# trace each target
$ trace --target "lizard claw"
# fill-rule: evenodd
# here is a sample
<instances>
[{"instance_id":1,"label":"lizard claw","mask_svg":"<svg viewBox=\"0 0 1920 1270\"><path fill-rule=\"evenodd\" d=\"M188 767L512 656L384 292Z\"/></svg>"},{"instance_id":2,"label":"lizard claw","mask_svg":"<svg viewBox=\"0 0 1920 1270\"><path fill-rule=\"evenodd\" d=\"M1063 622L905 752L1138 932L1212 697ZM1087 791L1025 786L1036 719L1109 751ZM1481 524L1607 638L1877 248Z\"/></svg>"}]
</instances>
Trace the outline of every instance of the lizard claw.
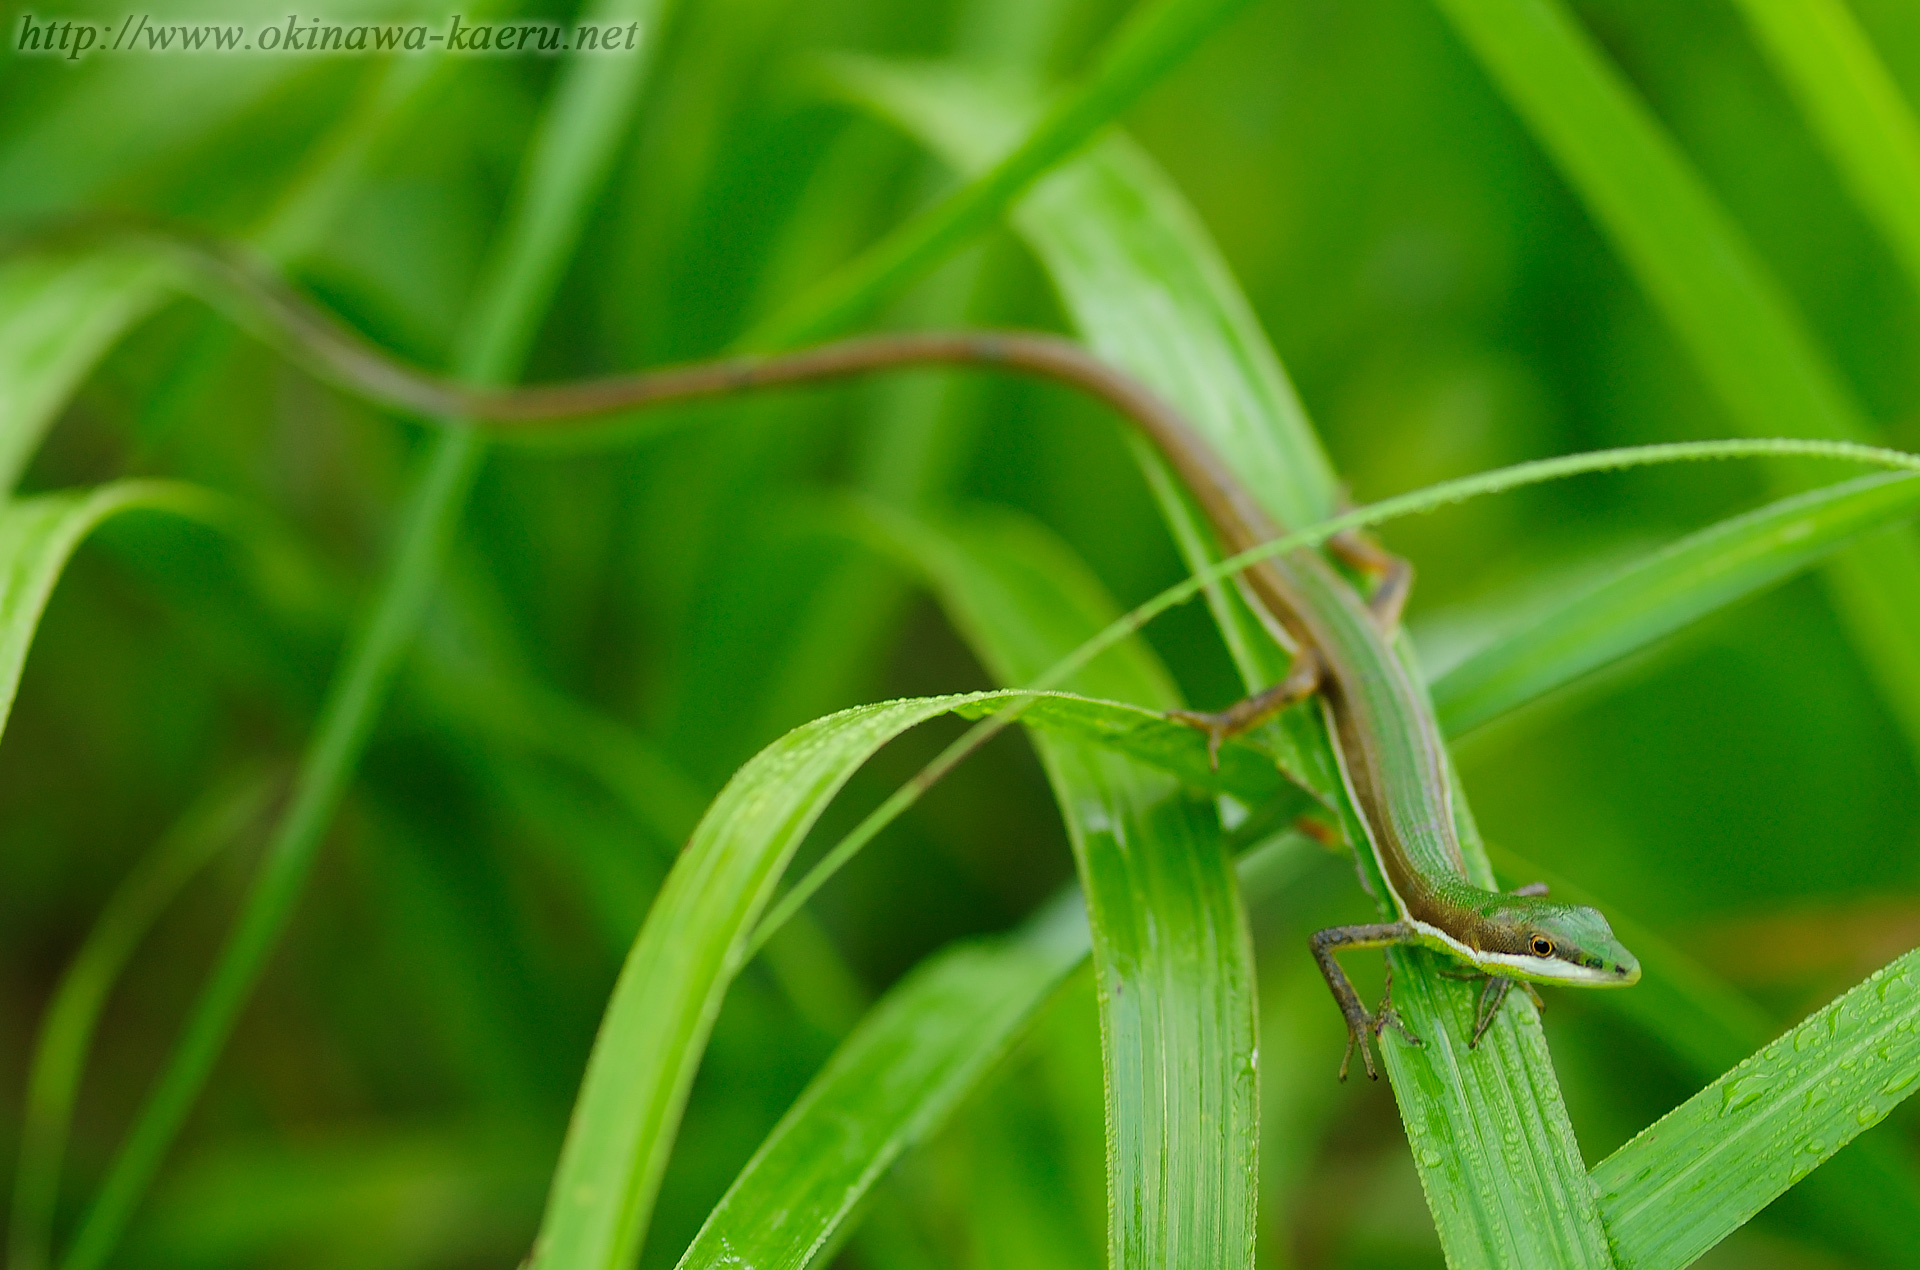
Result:
<instances>
[{"instance_id":1,"label":"lizard claw","mask_svg":"<svg viewBox=\"0 0 1920 1270\"><path fill-rule=\"evenodd\" d=\"M1424 1041L1407 1026L1391 1004L1392 976L1392 962L1387 961L1382 999L1377 1011L1369 1021L1377 1041L1384 1027L1390 1026L1415 1047L1424 1047Z\"/></svg>"},{"instance_id":2,"label":"lizard claw","mask_svg":"<svg viewBox=\"0 0 1920 1270\"><path fill-rule=\"evenodd\" d=\"M1338 1075L1339 1081L1346 1082L1352 1053L1357 1045L1362 1056L1364 1068L1369 1079L1378 1081L1378 1073L1368 1038L1372 1039L1374 1047L1380 1047L1382 1032L1390 1027L1414 1047L1424 1047L1424 1042L1404 1022L1390 1004L1384 1001L1377 1012L1361 1014L1357 1027L1350 1021L1347 1043Z\"/></svg>"}]
</instances>

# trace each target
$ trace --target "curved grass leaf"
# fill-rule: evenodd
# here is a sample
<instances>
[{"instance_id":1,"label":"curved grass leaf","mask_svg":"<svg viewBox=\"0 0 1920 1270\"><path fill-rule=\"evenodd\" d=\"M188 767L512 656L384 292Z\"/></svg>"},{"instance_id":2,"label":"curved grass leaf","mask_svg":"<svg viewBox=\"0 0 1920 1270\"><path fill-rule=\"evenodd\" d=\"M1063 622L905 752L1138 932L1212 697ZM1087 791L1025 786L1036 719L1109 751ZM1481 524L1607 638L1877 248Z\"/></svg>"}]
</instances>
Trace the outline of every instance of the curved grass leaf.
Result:
<instances>
[{"instance_id":1,"label":"curved grass leaf","mask_svg":"<svg viewBox=\"0 0 1920 1270\"><path fill-rule=\"evenodd\" d=\"M51 493L0 504L0 731L4 730L30 645L47 602L69 558L85 537L106 519L128 511L155 510L210 522L220 519L225 508L209 493L184 484L144 480L113 482L87 491Z\"/></svg>"},{"instance_id":2,"label":"curved grass leaf","mask_svg":"<svg viewBox=\"0 0 1920 1270\"><path fill-rule=\"evenodd\" d=\"M738 771L708 810L659 893L610 998L575 1108L533 1258L536 1266L587 1270L625 1270L637 1256L692 1077L728 984L742 963L755 924L808 829L856 768L892 737L971 698L963 695L863 706L807 724L773 743Z\"/></svg>"},{"instance_id":3,"label":"curved grass leaf","mask_svg":"<svg viewBox=\"0 0 1920 1270\"><path fill-rule=\"evenodd\" d=\"M1789 498L1709 527L1619 571L1532 623L1468 657L1432 685L1436 706L1448 734L1459 735L1782 580L1820 560L1865 531L1912 514L1920 505L1920 475L1873 475Z\"/></svg>"},{"instance_id":4,"label":"curved grass leaf","mask_svg":"<svg viewBox=\"0 0 1920 1270\"><path fill-rule=\"evenodd\" d=\"M1800 0L1792 5L1760 0L1737 0L1737 6L1761 47L1794 97L1860 207L1877 228L1907 273L1911 284L1920 293L1920 127L1889 72L1842 0Z\"/></svg>"},{"instance_id":5,"label":"curved grass leaf","mask_svg":"<svg viewBox=\"0 0 1920 1270\"><path fill-rule=\"evenodd\" d=\"M52 1227L60 1173L74 1105L100 1013L127 963L162 911L194 875L265 813L277 782L255 771L223 782L202 796L120 883L57 986L40 1027L29 1074L8 1242L10 1270L42 1270L50 1264Z\"/></svg>"},{"instance_id":6,"label":"curved grass leaf","mask_svg":"<svg viewBox=\"0 0 1920 1270\"><path fill-rule=\"evenodd\" d=\"M1872 426L1827 356L1817 347L1788 295L1649 110L1559 0L1435 0L1613 243L1728 412L1732 425L1745 435L1868 439ZM1828 564L1827 579L1857 651L1920 756L1920 542L1909 530L1869 537ZM1799 473L1779 468L1773 477L1784 494L1806 487Z\"/></svg>"},{"instance_id":7,"label":"curved grass leaf","mask_svg":"<svg viewBox=\"0 0 1920 1270\"><path fill-rule=\"evenodd\" d=\"M1015 222L1051 272L1069 311L1100 353L1139 376L1178 405L1283 525L1312 523L1336 498L1329 469L1262 335L1194 217L1143 156L1113 137L1039 184L1015 211ZM1403 1011L1418 1031L1448 1036L1420 1051L1389 1043L1387 1061L1442 1241L1453 1265L1610 1265L1589 1182L1532 1012L1507 1011L1476 1055L1463 1049L1471 993L1434 975L1425 957L1395 956L1396 982L1404 986ZM869 66L855 87L964 168L978 166L1019 129L1019 114L991 96L956 80L897 74ZM1456 799L1472 873L1491 881L1462 799Z\"/></svg>"},{"instance_id":8,"label":"curved grass leaf","mask_svg":"<svg viewBox=\"0 0 1920 1270\"><path fill-rule=\"evenodd\" d=\"M1629 1142L1593 1170L1618 1263L1628 1270L1674 1270L1699 1257L1920 1087L1920 994L1916 994L1920 952L1913 952L1885 967L1728 1073Z\"/></svg>"}]
</instances>

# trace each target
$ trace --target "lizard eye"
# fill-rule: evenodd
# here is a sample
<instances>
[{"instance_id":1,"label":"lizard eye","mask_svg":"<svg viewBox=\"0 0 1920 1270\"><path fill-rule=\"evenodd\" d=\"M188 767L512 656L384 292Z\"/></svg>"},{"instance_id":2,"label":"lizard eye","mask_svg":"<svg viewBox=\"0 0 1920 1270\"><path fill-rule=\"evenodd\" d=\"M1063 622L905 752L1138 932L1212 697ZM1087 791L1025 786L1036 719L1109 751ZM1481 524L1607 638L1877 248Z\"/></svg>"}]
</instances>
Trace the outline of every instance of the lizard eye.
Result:
<instances>
[{"instance_id":1,"label":"lizard eye","mask_svg":"<svg viewBox=\"0 0 1920 1270\"><path fill-rule=\"evenodd\" d=\"M1532 937L1530 948L1534 956L1544 958L1552 956L1555 949L1554 942L1546 936L1537 934Z\"/></svg>"}]
</instances>

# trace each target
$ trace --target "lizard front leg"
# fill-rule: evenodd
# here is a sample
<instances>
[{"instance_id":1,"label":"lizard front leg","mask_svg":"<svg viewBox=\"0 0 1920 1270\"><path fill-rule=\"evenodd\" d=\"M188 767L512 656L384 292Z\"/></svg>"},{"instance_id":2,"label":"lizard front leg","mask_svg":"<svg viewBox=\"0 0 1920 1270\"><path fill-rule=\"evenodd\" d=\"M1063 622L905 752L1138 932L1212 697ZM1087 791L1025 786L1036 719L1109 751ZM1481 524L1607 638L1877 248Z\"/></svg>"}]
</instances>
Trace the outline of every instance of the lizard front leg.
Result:
<instances>
[{"instance_id":1,"label":"lizard front leg","mask_svg":"<svg viewBox=\"0 0 1920 1270\"><path fill-rule=\"evenodd\" d=\"M1359 1045L1368 1079L1379 1079L1367 1037L1378 1043L1382 1030L1390 1026L1417 1047L1424 1043L1405 1025L1391 1005L1391 967L1389 963L1382 1001L1376 1012L1367 1011L1335 957L1337 950L1379 947L1418 943L1416 933L1407 922L1330 927L1314 933L1309 940L1311 951L1347 1024L1348 1038L1338 1077L1344 1083L1355 1044Z\"/></svg>"},{"instance_id":2,"label":"lizard front leg","mask_svg":"<svg viewBox=\"0 0 1920 1270\"><path fill-rule=\"evenodd\" d=\"M1207 735L1210 765L1217 771L1219 750L1224 741L1247 731L1315 692L1319 688L1323 673L1321 661L1311 648L1303 646L1296 655L1287 675L1281 682L1254 696L1246 698L1220 712L1202 712L1178 709L1168 711L1165 717L1203 731Z\"/></svg>"}]
</instances>

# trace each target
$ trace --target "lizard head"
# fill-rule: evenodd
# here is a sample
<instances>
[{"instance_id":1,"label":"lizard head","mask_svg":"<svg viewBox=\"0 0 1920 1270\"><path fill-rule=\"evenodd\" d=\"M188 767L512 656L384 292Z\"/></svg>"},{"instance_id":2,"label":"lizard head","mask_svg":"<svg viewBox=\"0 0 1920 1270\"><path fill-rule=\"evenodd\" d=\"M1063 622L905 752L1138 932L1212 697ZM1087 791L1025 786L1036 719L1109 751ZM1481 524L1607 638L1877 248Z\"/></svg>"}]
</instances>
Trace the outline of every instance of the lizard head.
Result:
<instances>
[{"instance_id":1,"label":"lizard head","mask_svg":"<svg viewBox=\"0 0 1920 1270\"><path fill-rule=\"evenodd\" d=\"M1594 908L1523 896L1500 896L1479 909L1480 968L1512 977L1541 982L1600 987L1627 986L1639 981L1641 970L1638 960L1617 940L1603 915Z\"/></svg>"}]
</instances>

